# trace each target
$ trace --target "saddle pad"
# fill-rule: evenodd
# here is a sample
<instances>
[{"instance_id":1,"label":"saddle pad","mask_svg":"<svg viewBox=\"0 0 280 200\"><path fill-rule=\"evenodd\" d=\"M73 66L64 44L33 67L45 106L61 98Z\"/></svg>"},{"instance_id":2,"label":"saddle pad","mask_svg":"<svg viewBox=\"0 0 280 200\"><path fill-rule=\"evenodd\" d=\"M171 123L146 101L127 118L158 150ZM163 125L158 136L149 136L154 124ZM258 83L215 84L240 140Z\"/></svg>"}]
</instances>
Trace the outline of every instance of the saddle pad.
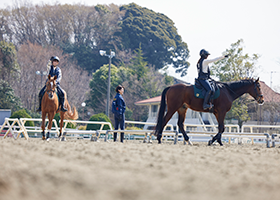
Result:
<instances>
[{"instance_id":1,"label":"saddle pad","mask_svg":"<svg viewBox=\"0 0 280 200\"><path fill-rule=\"evenodd\" d=\"M200 89L199 89L194 85L193 84L195 97L204 99L204 96L205 92L204 92ZM218 91L217 89L211 99L215 99L219 97L220 95L220 90L218 87Z\"/></svg>"}]
</instances>

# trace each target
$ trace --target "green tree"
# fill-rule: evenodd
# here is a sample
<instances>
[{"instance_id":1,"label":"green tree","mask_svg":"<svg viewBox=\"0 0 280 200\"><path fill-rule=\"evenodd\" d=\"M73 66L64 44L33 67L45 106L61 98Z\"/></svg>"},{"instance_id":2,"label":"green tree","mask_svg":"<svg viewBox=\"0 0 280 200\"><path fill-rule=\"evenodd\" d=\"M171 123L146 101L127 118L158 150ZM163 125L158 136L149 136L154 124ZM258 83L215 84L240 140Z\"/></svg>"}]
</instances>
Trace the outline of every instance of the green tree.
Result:
<instances>
[{"instance_id":1,"label":"green tree","mask_svg":"<svg viewBox=\"0 0 280 200\"><path fill-rule=\"evenodd\" d=\"M103 65L103 66L94 73L93 72L92 78L90 82L90 91L88 95L88 99L86 102L89 107L90 107L97 113L105 112L106 103L107 95L108 75L108 65ZM123 67L118 68L114 65L112 63L111 68L111 73L110 94L110 99L112 99L114 94L115 94L115 89L118 85L122 83L120 78L118 75L118 71L126 71ZM123 75L127 73L123 72Z\"/></svg>"},{"instance_id":2,"label":"green tree","mask_svg":"<svg viewBox=\"0 0 280 200\"><path fill-rule=\"evenodd\" d=\"M23 109L13 112L10 118L19 118L17 119L24 118L31 118L31 116L27 113L25 109ZM25 124L25 126L34 126L34 122L32 121L27 121Z\"/></svg>"},{"instance_id":3,"label":"green tree","mask_svg":"<svg viewBox=\"0 0 280 200\"><path fill-rule=\"evenodd\" d=\"M8 82L9 82L18 75L19 71L19 66L17 62L17 53L15 47L12 43L9 43L4 41L0 41L0 79L4 80Z\"/></svg>"},{"instance_id":4,"label":"green tree","mask_svg":"<svg viewBox=\"0 0 280 200\"><path fill-rule=\"evenodd\" d=\"M252 56L250 56L246 53L244 53L242 43L243 45L243 40L241 39L235 43L231 44L231 48L226 50L225 54L230 54L229 58L221 60L215 63L214 64L211 69L213 75L218 78L221 82L225 82L236 81L249 77L253 77L255 73L257 61L258 61L259 55L255 54ZM231 110L227 114L226 119L230 119L234 118L237 119L240 126L245 122L250 119L248 112L248 105L251 101L248 99L248 95L244 95L234 101Z\"/></svg>"},{"instance_id":5,"label":"green tree","mask_svg":"<svg viewBox=\"0 0 280 200\"><path fill-rule=\"evenodd\" d=\"M140 43L142 44L143 55L146 59L149 64L153 65L156 69L160 69L168 65L172 65L173 67L177 69L176 72L181 73L182 76L186 75L189 64L187 60L189 56L189 52L187 44L183 42L181 37L178 33L173 21L163 14L157 13L153 11L146 8L141 7L134 3L120 7L120 11L125 10L125 15L120 23L121 31L114 34L121 38L122 42L119 47L121 49L130 49L134 50L138 48Z\"/></svg>"},{"instance_id":6,"label":"green tree","mask_svg":"<svg viewBox=\"0 0 280 200\"><path fill-rule=\"evenodd\" d=\"M13 111L17 110L21 107L21 103L19 98L14 94L14 90L12 88L9 84L9 83L5 81L0 79L0 108L5 109L11 109Z\"/></svg>"}]
</instances>

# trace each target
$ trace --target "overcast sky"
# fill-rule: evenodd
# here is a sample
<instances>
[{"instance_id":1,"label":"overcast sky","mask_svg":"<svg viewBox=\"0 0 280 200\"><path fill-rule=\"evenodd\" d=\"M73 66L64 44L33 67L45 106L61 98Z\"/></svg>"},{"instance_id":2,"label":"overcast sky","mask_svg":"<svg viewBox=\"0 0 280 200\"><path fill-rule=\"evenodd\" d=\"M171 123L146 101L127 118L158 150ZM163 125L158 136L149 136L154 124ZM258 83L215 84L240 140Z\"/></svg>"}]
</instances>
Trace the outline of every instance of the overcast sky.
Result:
<instances>
[{"instance_id":1,"label":"overcast sky","mask_svg":"<svg viewBox=\"0 0 280 200\"><path fill-rule=\"evenodd\" d=\"M169 74L194 84L194 79L197 75L196 67L196 63L199 58L199 52L203 47L211 53L211 58L219 56L234 43L240 39L244 39L244 52L250 55L255 53L261 56L258 63L259 68L258 73L260 79L270 86L272 80L272 88L280 92L280 27L279 23L280 19L280 0L237 0L232 1L218 0L136 0L132 1L128 0L85 0L81 1L67 0L50 1L46 0L44 3L54 4L56 1L62 4L81 3L87 5L108 4L113 3L117 5L129 4L133 2L141 6L152 10L156 12L162 13L172 19L176 27L184 42L186 42L190 51L190 56L189 61L191 65L186 76L182 78L171 71ZM12 5L14 1L5 2L1 0L0 5L1 8ZM28 0L34 4L41 4L43 0Z\"/></svg>"}]
</instances>

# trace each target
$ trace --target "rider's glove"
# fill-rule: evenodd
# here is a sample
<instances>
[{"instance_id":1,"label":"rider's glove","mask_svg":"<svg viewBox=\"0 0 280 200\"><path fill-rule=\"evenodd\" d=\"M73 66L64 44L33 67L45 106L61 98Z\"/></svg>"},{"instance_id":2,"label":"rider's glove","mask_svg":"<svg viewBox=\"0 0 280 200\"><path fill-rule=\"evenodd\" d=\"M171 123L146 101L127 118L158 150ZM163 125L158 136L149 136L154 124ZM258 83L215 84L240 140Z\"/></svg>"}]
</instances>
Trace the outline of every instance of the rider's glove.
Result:
<instances>
[{"instance_id":1,"label":"rider's glove","mask_svg":"<svg viewBox=\"0 0 280 200\"><path fill-rule=\"evenodd\" d=\"M229 57L230 55L231 54L227 54L226 56L225 54L225 58Z\"/></svg>"}]
</instances>

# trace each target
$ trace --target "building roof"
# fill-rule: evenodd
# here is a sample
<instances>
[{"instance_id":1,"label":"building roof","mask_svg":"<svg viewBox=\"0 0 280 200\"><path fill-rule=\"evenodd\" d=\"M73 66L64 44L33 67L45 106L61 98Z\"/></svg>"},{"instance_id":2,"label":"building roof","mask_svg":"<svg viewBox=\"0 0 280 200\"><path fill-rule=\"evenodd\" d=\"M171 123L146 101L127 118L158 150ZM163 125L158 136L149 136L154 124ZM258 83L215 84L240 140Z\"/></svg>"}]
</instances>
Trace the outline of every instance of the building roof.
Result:
<instances>
[{"instance_id":1,"label":"building roof","mask_svg":"<svg viewBox=\"0 0 280 200\"><path fill-rule=\"evenodd\" d=\"M280 102L280 95L279 93L274 91L262 81L260 81L261 89L262 92L264 97L264 101L265 103L269 103L273 102L278 103Z\"/></svg>"},{"instance_id":2,"label":"building roof","mask_svg":"<svg viewBox=\"0 0 280 200\"><path fill-rule=\"evenodd\" d=\"M135 102L135 105L143 105L158 104L161 100L161 96L157 96L157 97L150 98L148 99Z\"/></svg>"},{"instance_id":3,"label":"building roof","mask_svg":"<svg viewBox=\"0 0 280 200\"><path fill-rule=\"evenodd\" d=\"M264 102L267 103L275 102L278 103L280 102L280 93L278 93L274 91L262 81L260 81L261 89L262 92L264 97ZM158 104L161 100L161 96L156 96L158 97L155 97L139 101L135 102L135 105L143 105Z\"/></svg>"}]
</instances>

